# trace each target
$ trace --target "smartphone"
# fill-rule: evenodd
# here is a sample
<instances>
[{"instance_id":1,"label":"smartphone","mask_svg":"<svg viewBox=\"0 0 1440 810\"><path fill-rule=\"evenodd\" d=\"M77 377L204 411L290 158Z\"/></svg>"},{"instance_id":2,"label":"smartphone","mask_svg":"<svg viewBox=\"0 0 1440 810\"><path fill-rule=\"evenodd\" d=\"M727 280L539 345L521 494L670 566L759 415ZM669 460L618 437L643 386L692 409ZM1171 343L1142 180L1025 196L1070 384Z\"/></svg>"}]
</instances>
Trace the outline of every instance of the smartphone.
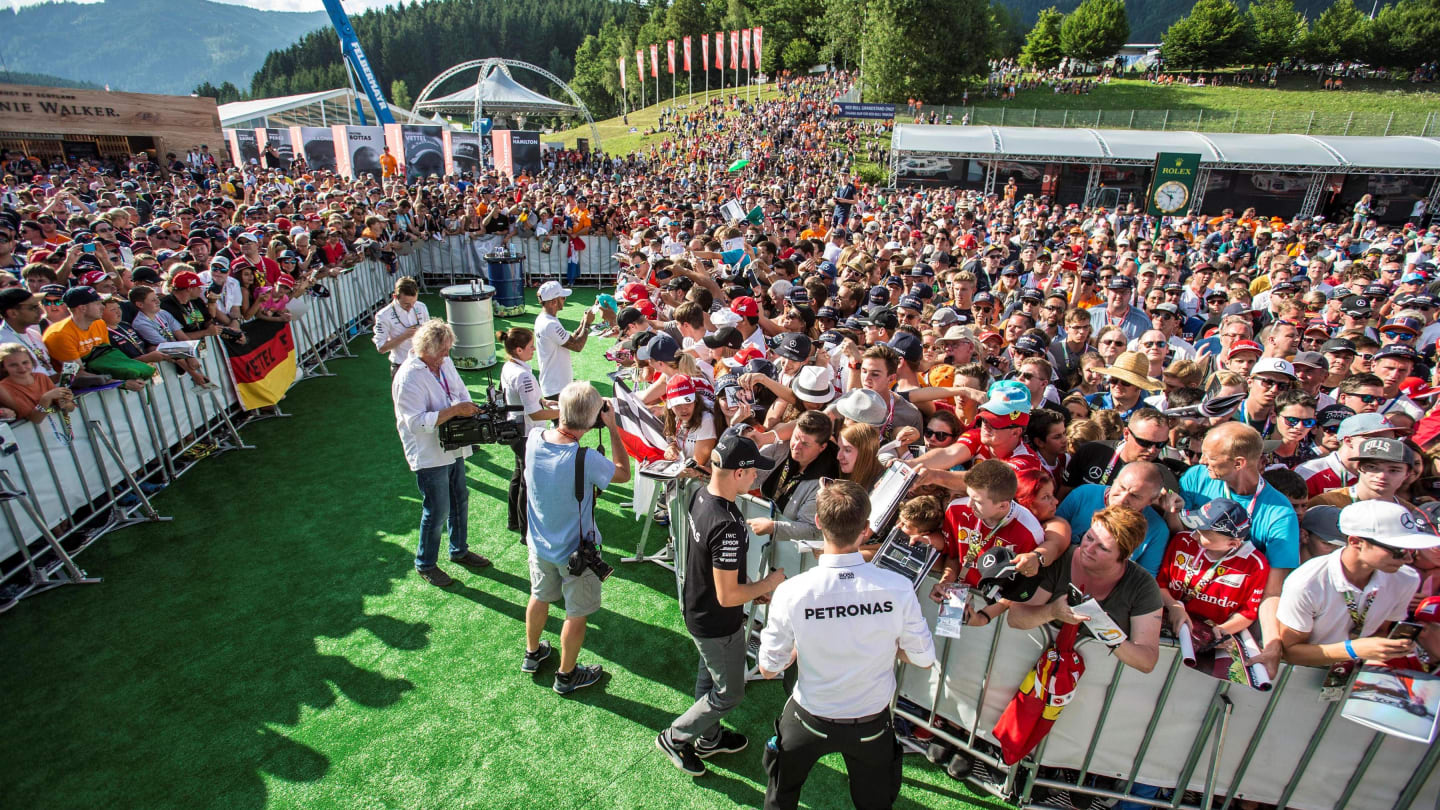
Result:
<instances>
[{"instance_id":1,"label":"smartphone","mask_svg":"<svg viewBox=\"0 0 1440 810\"><path fill-rule=\"evenodd\" d=\"M737 409L740 405L739 395L737 386L732 386L725 389L726 403L730 409Z\"/></svg>"},{"instance_id":2,"label":"smartphone","mask_svg":"<svg viewBox=\"0 0 1440 810\"><path fill-rule=\"evenodd\" d=\"M1402 621L1395 624L1392 628L1389 635L1389 639L1400 639L1414 641L1418 638L1422 628L1418 623Z\"/></svg>"},{"instance_id":3,"label":"smartphone","mask_svg":"<svg viewBox=\"0 0 1440 810\"><path fill-rule=\"evenodd\" d=\"M912 457L917 458L924 453L926 449L924 444L917 443L909 445L909 450Z\"/></svg>"},{"instance_id":4,"label":"smartphone","mask_svg":"<svg viewBox=\"0 0 1440 810\"><path fill-rule=\"evenodd\" d=\"M84 243L82 246L82 251L85 253L94 253L96 249L94 243Z\"/></svg>"}]
</instances>

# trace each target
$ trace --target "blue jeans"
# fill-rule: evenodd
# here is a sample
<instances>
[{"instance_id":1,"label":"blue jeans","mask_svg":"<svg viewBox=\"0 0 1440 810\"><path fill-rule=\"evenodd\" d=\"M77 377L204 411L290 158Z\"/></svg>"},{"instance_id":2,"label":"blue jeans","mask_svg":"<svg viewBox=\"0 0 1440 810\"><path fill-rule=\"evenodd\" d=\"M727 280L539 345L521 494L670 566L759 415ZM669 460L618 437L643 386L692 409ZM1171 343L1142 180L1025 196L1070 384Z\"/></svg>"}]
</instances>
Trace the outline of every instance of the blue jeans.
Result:
<instances>
[{"instance_id":1,"label":"blue jeans","mask_svg":"<svg viewBox=\"0 0 1440 810\"><path fill-rule=\"evenodd\" d=\"M580 266L578 261L568 261L565 284L574 286L580 271Z\"/></svg>"},{"instance_id":2,"label":"blue jeans","mask_svg":"<svg viewBox=\"0 0 1440 810\"><path fill-rule=\"evenodd\" d=\"M418 571L436 567L441 533L448 522L450 556L457 557L467 552L468 516L468 492L464 459L457 459L449 465L423 469L416 472L417 482L422 498L420 533L415 563Z\"/></svg>"}]
</instances>

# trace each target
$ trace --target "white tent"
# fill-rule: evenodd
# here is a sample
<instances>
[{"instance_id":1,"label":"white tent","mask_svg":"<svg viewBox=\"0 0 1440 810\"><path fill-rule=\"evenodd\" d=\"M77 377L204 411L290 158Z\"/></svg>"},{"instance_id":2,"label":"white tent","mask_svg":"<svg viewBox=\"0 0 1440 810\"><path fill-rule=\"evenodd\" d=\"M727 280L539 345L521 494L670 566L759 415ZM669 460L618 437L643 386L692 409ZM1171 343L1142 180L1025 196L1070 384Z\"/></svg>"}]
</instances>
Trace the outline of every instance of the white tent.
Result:
<instances>
[{"instance_id":1,"label":"white tent","mask_svg":"<svg viewBox=\"0 0 1440 810\"><path fill-rule=\"evenodd\" d=\"M578 113L578 107L546 97L523 86L503 70L494 70L479 84L482 109L502 113L545 113L568 114ZM457 114L467 114L473 112L476 86L471 85L463 89L443 96L426 100L417 105L417 111Z\"/></svg>"}]
</instances>

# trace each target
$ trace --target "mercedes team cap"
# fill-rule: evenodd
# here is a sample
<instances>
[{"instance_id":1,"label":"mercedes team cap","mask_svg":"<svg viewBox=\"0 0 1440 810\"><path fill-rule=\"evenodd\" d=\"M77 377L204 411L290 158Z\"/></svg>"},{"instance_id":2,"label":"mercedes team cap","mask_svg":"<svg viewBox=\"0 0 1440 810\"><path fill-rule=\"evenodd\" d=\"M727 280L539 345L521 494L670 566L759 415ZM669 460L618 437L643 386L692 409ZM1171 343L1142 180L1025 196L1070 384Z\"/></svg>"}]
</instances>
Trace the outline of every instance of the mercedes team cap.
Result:
<instances>
[{"instance_id":1,"label":"mercedes team cap","mask_svg":"<svg viewBox=\"0 0 1440 810\"><path fill-rule=\"evenodd\" d=\"M1357 352L1355 345L1350 339L1344 338L1333 338L1324 342L1320 349L1322 353L1343 353L1356 354Z\"/></svg>"},{"instance_id":2,"label":"mercedes team cap","mask_svg":"<svg viewBox=\"0 0 1440 810\"><path fill-rule=\"evenodd\" d=\"M1246 509L1238 503L1228 498L1221 497L1213 499L1193 510L1183 510L1180 515L1180 520L1188 529L1206 531L1214 531L1234 538L1245 539L1250 527L1250 520Z\"/></svg>"},{"instance_id":3,"label":"mercedes team cap","mask_svg":"<svg viewBox=\"0 0 1440 810\"><path fill-rule=\"evenodd\" d=\"M1321 353L1312 351L1304 351L1296 354L1291 364L1294 367L1305 367L1319 369L1328 369L1328 363Z\"/></svg>"},{"instance_id":4,"label":"mercedes team cap","mask_svg":"<svg viewBox=\"0 0 1440 810\"><path fill-rule=\"evenodd\" d=\"M537 297L542 303L559 298L567 298L572 294L572 290L565 288L557 281L552 280L542 284L537 293Z\"/></svg>"},{"instance_id":5,"label":"mercedes team cap","mask_svg":"<svg viewBox=\"0 0 1440 810\"><path fill-rule=\"evenodd\" d=\"M741 433L742 428L738 426L726 429L713 449L720 468L733 470L746 469L769 470L774 468L775 462L761 454L755 442Z\"/></svg>"},{"instance_id":6,"label":"mercedes team cap","mask_svg":"<svg viewBox=\"0 0 1440 810\"><path fill-rule=\"evenodd\" d=\"M1297 378L1291 363L1281 358L1270 357L1261 358L1251 370L1249 376L1253 378L1261 374L1268 373L1285 376L1293 380Z\"/></svg>"},{"instance_id":7,"label":"mercedes team cap","mask_svg":"<svg viewBox=\"0 0 1440 810\"><path fill-rule=\"evenodd\" d=\"M772 340L771 347L777 356L793 361L804 362L810 358L813 350L812 340L801 332L788 332L777 336Z\"/></svg>"},{"instance_id":8,"label":"mercedes team cap","mask_svg":"<svg viewBox=\"0 0 1440 810\"><path fill-rule=\"evenodd\" d=\"M901 356L912 369L918 369L919 364L923 357L923 345L920 339L907 332L899 332L891 338L888 345L901 355Z\"/></svg>"},{"instance_id":9,"label":"mercedes team cap","mask_svg":"<svg viewBox=\"0 0 1440 810\"><path fill-rule=\"evenodd\" d=\"M1421 526L1411 511L1400 504L1372 499L1352 503L1341 510L1338 523L1340 531L1347 537L1359 537L1395 548L1417 550L1440 546L1440 535L1420 531Z\"/></svg>"},{"instance_id":10,"label":"mercedes team cap","mask_svg":"<svg viewBox=\"0 0 1440 810\"><path fill-rule=\"evenodd\" d=\"M624 307L617 315L616 322L618 327L622 330L633 324L641 321L644 316L636 307Z\"/></svg>"}]
</instances>

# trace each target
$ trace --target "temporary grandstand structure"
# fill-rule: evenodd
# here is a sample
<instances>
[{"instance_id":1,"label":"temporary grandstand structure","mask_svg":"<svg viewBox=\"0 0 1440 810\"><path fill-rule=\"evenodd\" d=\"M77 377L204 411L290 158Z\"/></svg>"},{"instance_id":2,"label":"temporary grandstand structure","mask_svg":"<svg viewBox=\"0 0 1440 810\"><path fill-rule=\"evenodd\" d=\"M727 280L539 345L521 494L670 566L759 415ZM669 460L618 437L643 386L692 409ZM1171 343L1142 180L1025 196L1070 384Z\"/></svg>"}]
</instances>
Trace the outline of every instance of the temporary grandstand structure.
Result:
<instances>
[{"instance_id":1,"label":"temporary grandstand structure","mask_svg":"<svg viewBox=\"0 0 1440 810\"><path fill-rule=\"evenodd\" d=\"M592 145L598 146L600 142L598 131L587 107L566 83L542 68L519 60L489 58L472 60L455 65L438 75L421 91L414 105L415 111L469 116L472 121L481 121L487 112L511 115L522 121L525 114L583 115L591 129ZM567 104L532 91L515 80L509 71L512 67L530 71L547 79L563 89L573 103ZM455 76L477 70L477 82L468 87L442 96L432 97L443 83Z\"/></svg>"},{"instance_id":2,"label":"temporary grandstand structure","mask_svg":"<svg viewBox=\"0 0 1440 810\"><path fill-rule=\"evenodd\" d=\"M1415 136L1317 136L1298 134L1255 134L1065 128L926 125L899 124L893 134L889 168L893 185L934 184L958 185L990 192L1014 178L1022 193L1046 194L1057 201L1109 206L1142 200L1157 153L1199 153L1201 169L1189 209L1197 213L1210 195L1208 208L1254 206L1267 214L1313 216L1369 193L1391 205L1381 215L1387 220L1404 220L1415 200L1426 199L1432 212L1440 201L1440 139Z\"/></svg>"},{"instance_id":3,"label":"temporary grandstand structure","mask_svg":"<svg viewBox=\"0 0 1440 810\"><path fill-rule=\"evenodd\" d=\"M224 129L295 126L320 127L340 124L357 125L362 123L355 104L359 103L368 123L373 124L379 122L363 93L358 94L351 88L340 89L227 103L219 106L221 125ZM426 123L410 112L391 104L392 114L399 120L408 120L412 123Z\"/></svg>"}]
</instances>

